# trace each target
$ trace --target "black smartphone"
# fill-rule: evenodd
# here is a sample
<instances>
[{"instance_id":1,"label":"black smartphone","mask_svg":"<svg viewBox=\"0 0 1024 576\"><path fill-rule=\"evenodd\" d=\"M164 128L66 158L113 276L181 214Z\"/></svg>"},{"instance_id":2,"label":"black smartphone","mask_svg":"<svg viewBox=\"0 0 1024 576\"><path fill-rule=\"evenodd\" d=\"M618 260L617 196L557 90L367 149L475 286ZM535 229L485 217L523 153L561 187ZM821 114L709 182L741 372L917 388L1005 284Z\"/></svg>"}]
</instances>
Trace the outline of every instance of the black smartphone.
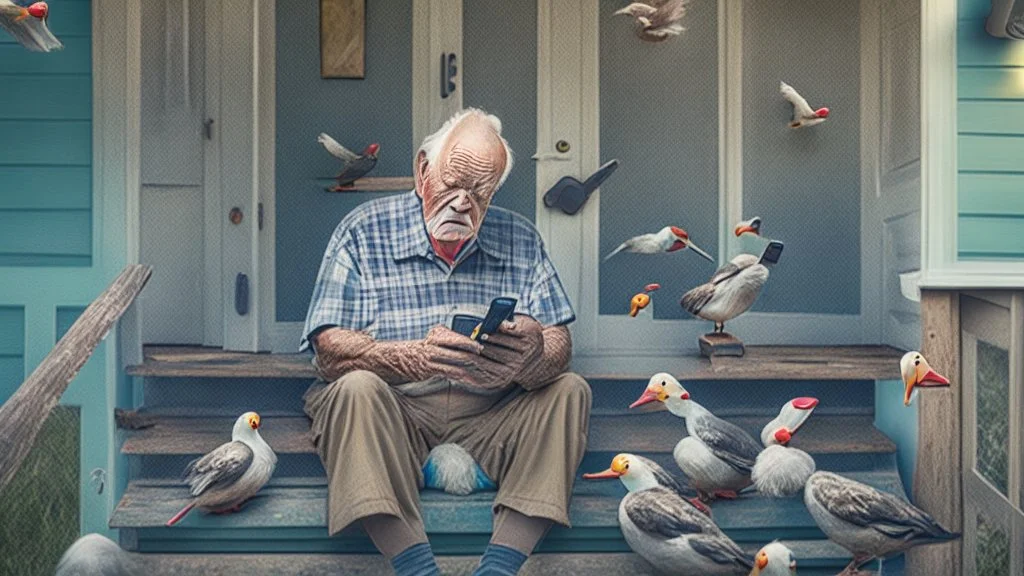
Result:
<instances>
[{"instance_id":1,"label":"black smartphone","mask_svg":"<svg viewBox=\"0 0 1024 576\"><path fill-rule=\"evenodd\" d=\"M457 314L453 316L451 328L454 331L467 337L470 337L477 326L481 324L483 320L481 317L467 314Z\"/></svg>"},{"instance_id":2,"label":"black smartphone","mask_svg":"<svg viewBox=\"0 0 1024 576\"><path fill-rule=\"evenodd\" d=\"M771 241L766 247L761 256L760 263L776 264L783 250L783 243L776 241Z\"/></svg>"},{"instance_id":3,"label":"black smartphone","mask_svg":"<svg viewBox=\"0 0 1024 576\"><path fill-rule=\"evenodd\" d=\"M469 337L476 341L482 334L491 334L496 333L503 321L511 319L513 316L517 300L513 298L503 297L493 299L486 316L475 328Z\"/></svg>"}]
</instances>

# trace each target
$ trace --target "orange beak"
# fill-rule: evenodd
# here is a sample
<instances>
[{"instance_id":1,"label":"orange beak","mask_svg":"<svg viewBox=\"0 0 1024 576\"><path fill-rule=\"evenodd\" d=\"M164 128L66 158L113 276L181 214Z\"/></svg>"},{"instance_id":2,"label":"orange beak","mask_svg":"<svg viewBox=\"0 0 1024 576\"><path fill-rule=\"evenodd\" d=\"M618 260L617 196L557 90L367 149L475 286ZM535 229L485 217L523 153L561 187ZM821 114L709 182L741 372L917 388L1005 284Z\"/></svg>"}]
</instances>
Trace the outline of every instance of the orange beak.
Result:
<instances>
[{"instance_id":1,"label":"orange beak","mask_svg":"<svg viewBox=\"0 0 1024 576\"><path fill-rule=\"evenodd\" d=\"M767 554L759 553L756 559L756 565L759 570L763 570L768 564L768 559Z\"/></svg>"},{"instance_id":2,"label":"orange beak","mask_svg":"<svg viewBox=\"0 0 1024 576\"><path fill-rule=\"evenodd\" d=\"M260 420L259 416L254 414L254 415L250 416L249 421L250 426L253 430L257 430L260 426Z\"/></svg>"},{"instance_id":3,"label":"orange beak","mask_svg":"<svg viewBox=\"0 0 1024 576\"><path fill-rule=\"evenodd\" d=\"M647 389L638 399L629 406L630 409L634 408L653 402L660 400L658 392L653 390Z\"/></svg>"},{"instance_id":4,"label":"orange beak","mask_svg":"<svg viewBox=\"0 0 1024 576\"><path fill-rule=\"evenodd\" d=\"M631 300L630 316L635 317L639 312L647 307L650 302L650 296L642 293L637 293Z\"/></svg>"},{"instance_id":5,"label":"orange beak","mask_svg":"<svg viewBox=\"0 0 1024 576\"><path fill-rule=\"evenodd\" d=\"M620 478L622 474L616 472L610 468L598 473L587 473L583 474L583 479L616 479Z\"/></svg>"},{"instance_id":6,"label":"orange beak","mask_svg":"<svg viewBox=\"0 0 1024 576\"><path fill-rule=\"evenodd\" d=\"M736 228L734 232L737 237L741 236L742 234L747 232L756 234L757 232L755 228L751 226L742 226Z\"/></svg>"},{"instance_id":7,"label":"orange beak","mask_svg":"<svg viewBox=\"0 0 1024 576\"><path fill-rule=\"evenodd\" d=\"M919 369L915 371L914 379L908 379L905 383L905 391L904 406L910 406L911 398L915 386L928 387L946 387L950 386L950 381L945 377L937 373L929 367L921 375Z\"/></svg>"}]
</instances>

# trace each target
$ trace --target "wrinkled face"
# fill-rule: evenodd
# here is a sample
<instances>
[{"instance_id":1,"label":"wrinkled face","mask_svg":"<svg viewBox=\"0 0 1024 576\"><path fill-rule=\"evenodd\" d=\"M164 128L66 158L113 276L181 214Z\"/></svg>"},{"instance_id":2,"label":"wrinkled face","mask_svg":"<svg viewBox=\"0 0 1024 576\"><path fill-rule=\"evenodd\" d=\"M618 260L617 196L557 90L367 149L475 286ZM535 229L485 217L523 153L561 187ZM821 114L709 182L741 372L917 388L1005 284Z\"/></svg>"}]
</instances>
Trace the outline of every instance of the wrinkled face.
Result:
<instances>
[{"instance_id":1,"label":"wrinkled face","mask_svg":"<svg viewBox=\"0 0 1024 576\"><path fill-rule=\"evenodd\" d=\"M450 133L434 165L430 165L422 154L417 160L416 186L423 203L424 216L429 234L437 241L456 242L468 240L477 233L504 171L506 163L506 153L499 137L485 121L471 116L461 121Z\"/></svg>"}]
</instances>

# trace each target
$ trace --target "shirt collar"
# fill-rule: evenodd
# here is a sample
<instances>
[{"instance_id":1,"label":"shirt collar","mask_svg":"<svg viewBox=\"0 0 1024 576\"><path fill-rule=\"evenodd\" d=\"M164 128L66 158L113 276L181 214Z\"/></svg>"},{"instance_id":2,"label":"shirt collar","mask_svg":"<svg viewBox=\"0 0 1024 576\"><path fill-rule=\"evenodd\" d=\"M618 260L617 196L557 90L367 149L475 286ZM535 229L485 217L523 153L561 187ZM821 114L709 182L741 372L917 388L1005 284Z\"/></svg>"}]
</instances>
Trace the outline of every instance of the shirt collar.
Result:
<instances>
[{"instance_id":1,"label":"shirt collar","mask_svg":"<svg viewBox=\"0 0 1024 576\"><path fill-rule=\"evenodd\" d=\"M395 220L399 228L393 253L395 261L417 256L427 258L433 251L423 217L422 202L415 190L407 193L407 198ZM489 209L475 239L471 240L464 245L457 257L457 261L462 261L478 246L489 255L500 259L504 257L503 243L501 238L500 227L490 218L491 210Z\"/></svg>"}]
</instances>

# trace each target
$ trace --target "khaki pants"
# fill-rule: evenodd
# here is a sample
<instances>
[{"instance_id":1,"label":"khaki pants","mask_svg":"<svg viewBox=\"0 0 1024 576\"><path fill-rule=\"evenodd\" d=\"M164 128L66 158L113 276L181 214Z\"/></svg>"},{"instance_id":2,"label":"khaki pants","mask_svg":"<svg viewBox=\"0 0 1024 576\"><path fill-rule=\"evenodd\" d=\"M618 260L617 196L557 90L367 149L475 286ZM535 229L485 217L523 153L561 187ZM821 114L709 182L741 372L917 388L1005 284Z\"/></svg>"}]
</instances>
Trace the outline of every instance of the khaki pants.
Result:
<instances>
[{"instance_id":1,"label":"khaki pants","mask_svg":"<svg viewBox=\"0 0 1024 576\"><path fill-rule=\"evenodd\" d=\"M581 376L567 372L540 389L528 392L518 387L489 400L451 386L425 397L409 397L368 371L354 371L328 385L314 384L305 397L305 411L312 420L313 439L329 479L329 532L333 536L355 521L376 514L397 515L418 531L424 532L419 507L419 491L423 485L422 467L431 448L451 441L465 448L499 488L493 507L507 507L528 516L541 517L569 526L568 510L576 471L585 452L592 392Z\"/></svg>"}]
</instances>

